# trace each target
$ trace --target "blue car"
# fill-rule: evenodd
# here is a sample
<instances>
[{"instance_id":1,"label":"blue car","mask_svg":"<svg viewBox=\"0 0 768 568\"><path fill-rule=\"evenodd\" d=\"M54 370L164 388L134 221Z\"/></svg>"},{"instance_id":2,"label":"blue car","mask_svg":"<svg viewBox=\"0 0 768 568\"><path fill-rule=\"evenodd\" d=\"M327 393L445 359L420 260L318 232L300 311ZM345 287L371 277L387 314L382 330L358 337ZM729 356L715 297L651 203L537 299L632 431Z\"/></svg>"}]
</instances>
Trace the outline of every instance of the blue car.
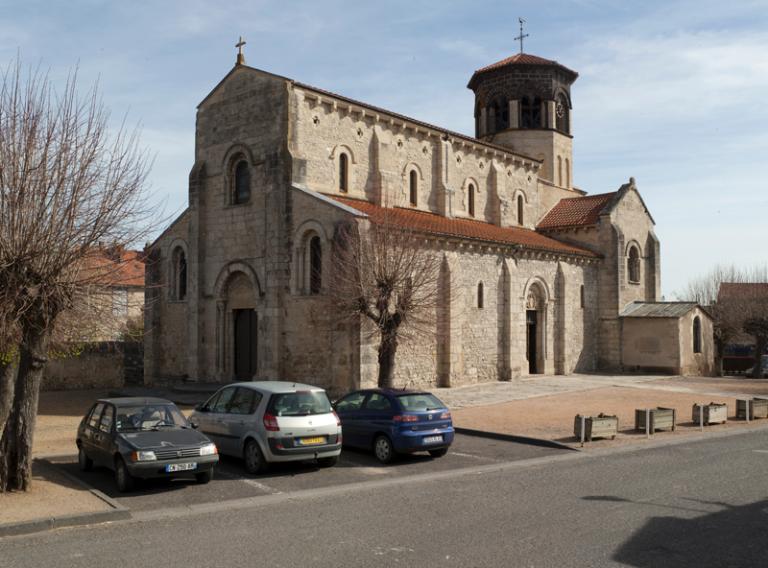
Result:
<instances>
[{"instance_id":1,"label":"blue car","mask_svg":"<svg viewBox=\"0 0 768 568\"><path fill-rule=\"evenodd\" d=\"M419 451L428 451L432 457L440 457L445 455L454 438L454 430L449 409L437 397L427 392L389 389L369 389L352 392L333 404L342 424L343 444L348 446L372 450L380 462L387 464L399 453L411 453Z\"/></svg>"}]
</instances>

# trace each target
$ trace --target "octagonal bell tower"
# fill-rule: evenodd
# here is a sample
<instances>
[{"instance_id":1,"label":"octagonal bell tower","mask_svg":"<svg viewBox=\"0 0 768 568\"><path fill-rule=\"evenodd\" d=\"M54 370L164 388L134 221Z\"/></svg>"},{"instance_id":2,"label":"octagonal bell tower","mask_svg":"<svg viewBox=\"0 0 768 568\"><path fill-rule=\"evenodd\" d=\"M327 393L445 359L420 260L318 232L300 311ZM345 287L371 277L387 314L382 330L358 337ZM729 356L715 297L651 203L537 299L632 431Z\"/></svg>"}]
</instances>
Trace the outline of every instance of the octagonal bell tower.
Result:
<instances>
[{"instance_id":1,"label":"octagonal bell tower","mask_svg":"<svg viewBox=\"0 0 768 568\"><path fill-rule=\"evenodd\" d=\"M571 86L579 74L556 62L523 52L477 70L467 85L475 94L475 136L481 140L507 147L516 152L542 160L543 165L540 176L559 187L569 189L573 188L572 161L572 142L571 125L572 119Z\"/></svg>"}]
</instances>

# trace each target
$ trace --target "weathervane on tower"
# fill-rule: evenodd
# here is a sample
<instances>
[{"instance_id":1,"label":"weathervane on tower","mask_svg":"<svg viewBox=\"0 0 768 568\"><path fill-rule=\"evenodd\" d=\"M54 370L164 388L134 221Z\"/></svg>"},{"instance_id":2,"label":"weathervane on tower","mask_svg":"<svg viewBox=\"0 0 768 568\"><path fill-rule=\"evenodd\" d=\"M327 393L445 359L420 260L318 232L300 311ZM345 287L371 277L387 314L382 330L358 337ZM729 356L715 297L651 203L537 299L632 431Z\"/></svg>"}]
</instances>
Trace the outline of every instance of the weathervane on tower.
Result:
<instances>
[{"instance_id":1,"label":"weathervane on tower","mask_svg":"<svg viewBox=\"0 0 768 568\"><path fill-rule=\"evenodd\" d=\"M247 44L240 35L239 40L235 45L238 49L236 64L241 65L245 64L245 59L242 51L242 47Z\"/></svg>"},{"instance_id":2,"label":"weathervane on tower","mask_svg":"<svg viewBox=\"0 0 768 568\"><path fill-rule=\"evenodd\" d=\"M524 18L519 17L518 20L519 20L520 28L520 34L519 36L514 38L515 41L519 40L520 44L520 52L522 55L523 51L523 39L529 36L529 34L524 34L523 31L523 26L525 22Z\"/></svg>"}]
</instances>

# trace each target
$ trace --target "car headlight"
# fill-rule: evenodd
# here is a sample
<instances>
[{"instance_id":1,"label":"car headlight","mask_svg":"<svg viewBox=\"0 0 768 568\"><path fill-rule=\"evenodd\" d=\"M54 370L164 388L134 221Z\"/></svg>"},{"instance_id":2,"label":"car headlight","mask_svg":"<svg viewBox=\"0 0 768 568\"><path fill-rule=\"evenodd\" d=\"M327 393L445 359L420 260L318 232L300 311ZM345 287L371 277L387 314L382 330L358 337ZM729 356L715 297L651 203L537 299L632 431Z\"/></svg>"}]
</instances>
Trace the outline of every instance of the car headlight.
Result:
<instances>
[{"instance_id":1,"label":"car headlight","mask_svg":"<svg viewBox=\"0 0 768 568\"><path fill-rule=\"evenodd\" d=\"M157 459L156 455L154 451L136 451L131 453L131 457L133 461L153 461Z\"/></svg>"},{"instance_id":2,"label":"car headlight","mask_svg":"<svg viewBox=\"0 0 768 568\"><path fill-rule=\"evenodd\" d=\"M200 456L214 455L218 453L217 448L214 443L210 443L200 448Z\"/></svg>"}]
</instances>

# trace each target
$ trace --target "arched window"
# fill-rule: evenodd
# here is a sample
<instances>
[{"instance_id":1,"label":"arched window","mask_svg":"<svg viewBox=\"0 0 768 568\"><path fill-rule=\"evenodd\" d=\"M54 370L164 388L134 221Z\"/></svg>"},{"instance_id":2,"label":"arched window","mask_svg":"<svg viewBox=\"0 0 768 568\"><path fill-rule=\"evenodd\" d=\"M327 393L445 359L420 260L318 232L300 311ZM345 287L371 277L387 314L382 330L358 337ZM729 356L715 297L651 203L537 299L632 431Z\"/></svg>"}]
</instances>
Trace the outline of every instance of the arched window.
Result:
<instances>
[{"instance_id":1,"label":"arched window","mask_svg":"<svg viewBox=\"0 0 768 568\"><path fill-rule=\"evenodd\" d=\"M561 156L557 156L558 168L558 185L562 187L563 185L563 161Z\"/></svg>"},{"instance_id":2,"label":"arched window","mask_svg":"<svg viewBox=\"0 0 768 568\"><path fill-rule=\"evenodd\" d=\"M247 163L245 160L241 160L236 163L234 173L234 198L233 200L235 204L243 204L248 202L250 198L250 171Z\"/></svg>"},{"instance_id":3,"label":"arched window","mask_svg":"<svg viewBox=\"0 0 768 568\"><path fill-rule=\"evenodd\" d=\"M173 278L171 295L174 300L182 301L186 299L187 291L187 264L185 252L181 247L177 247L174 251L172 257L172 270Z\"/></svg>"},{"instance_id":4,"label":"arched window","mask_svg":"<svg viewBox=\"0 0 768 568\"><path fill-rule=\"evenodd\" d=\"M638 248L635 246L630 246L629 252L627 260L628 280L632 283L640 283L640 257Z\"/></svg>"},{"instance_id":5,"label":"arched window","mask_svg":"<svg viewBox=\"0 0 768 568\"><path fill-rule=\"evenodd\" d=\"M319 294L322 286L322 251L320 238L317 236L313 236L309 242L309 290L310 294Z\"/></svg>"},{"instance_id":6,"label":"arched window","mask_svg":"<svg viewBox=\"0 0 768 568\"><path fill-rule=\"evenodd\" d=\"M346 153L341 153L339 157L339 191L344 192L344 193L348 192L348 157Z\"/></svg>"},{"instance_id":7,"label":"arched window","mask_svg":"<svg viewBox=\"0 0 768 568\"><path fill-rule=\"evenodd\" d=\"M524 223L524 200L522 195L518 195L517 200L517 216L518 224L522 226Z\"/></svg>"},{"instance_id":8,"label":"arched window","mask_svg":"<svg viewBox=\"0 0 768 568\"><path fill-rule=\"evenodd\" d=\"M477 307L481 309L484 308L484 287L482 282L479 282L477 288Z\"/></svg>"},{"instance_id":9,"label":"arched window","mask_svg":"<svg viewBox=\"0 0 768 568\"><path fill-rule=\"evenodd\" d=\"M700 317L696 316L693 321L693 349L694 353L701 353L701 345L702 341L701 334L701 324Z\"/></svg>"},{"instance_id":10,"label":"arched window","mask_svg":"<svg viewBox=\"0 0 768 568\"><path fill-rule=\"evenodd\" d=\"M498 132L507 129L509 126L509 104L504 98L500 98L493 105L495 116L495 131Z\"/></svg>"},{"instance_id":11,"label":"arched window","mask_svg":"<svg viewBox=\"0 0 768 568\"><path fill-rule=\"evenodd\" d=\"M569 106L567 98L561 93L557 98L555 107L556 121L556 129L561 132L568 134L569 132Z\"/></svg>"},{"instance_id":12,"label":"arched window","mask_svg":"<svg viewBox=\"0 0 768 568\"><path fill-rule=\"evenodd\" d=\"M524 97L521 99L520 110L520 124L521 128L541 128L541 99L537 97Z\"/></svg>"},{"instance_id":13,"label":"arched window","mask_svg":"<svg viewBox=\"0 0 768 568\"><path fill-rule=\"evenodd\" d=\"M580 307L583 308L585 307L585 289L583 283L580 287Z\"/></svg>"},{"instance_id":14,"label":"arched window","mask_svg":"<svg viewBox=\"0 0 768 568\"><path fill-rule=\"evenodd\" d=\"M571 183L570 178L571 180L570 169L570 162L568 158L566 158L565 161L565 171L566 183L565 187L571 188Z\"/></svg>"},{"instance_id":15,"label":"arched window","mask_svg":"<svg viewBox=\"0 0 768 568\"><path fill-rule=\"evenodd\" d=\"M409 176L409 184L410 192L409 190L410 200L410 204L413 206L417 206L418 202L418 175L416 170L411 170Z\"/></svg>"},{"instance_id":16,"label":"arched window","mask_svg":"<svg viewBox=\"0 0 768 568\"><path fill-rule=\"evenodd\" d=\"M468 189L468 214L473 217L475 216L475 188L473 184L469 184Z\"/></svg>"}]
</instances>

